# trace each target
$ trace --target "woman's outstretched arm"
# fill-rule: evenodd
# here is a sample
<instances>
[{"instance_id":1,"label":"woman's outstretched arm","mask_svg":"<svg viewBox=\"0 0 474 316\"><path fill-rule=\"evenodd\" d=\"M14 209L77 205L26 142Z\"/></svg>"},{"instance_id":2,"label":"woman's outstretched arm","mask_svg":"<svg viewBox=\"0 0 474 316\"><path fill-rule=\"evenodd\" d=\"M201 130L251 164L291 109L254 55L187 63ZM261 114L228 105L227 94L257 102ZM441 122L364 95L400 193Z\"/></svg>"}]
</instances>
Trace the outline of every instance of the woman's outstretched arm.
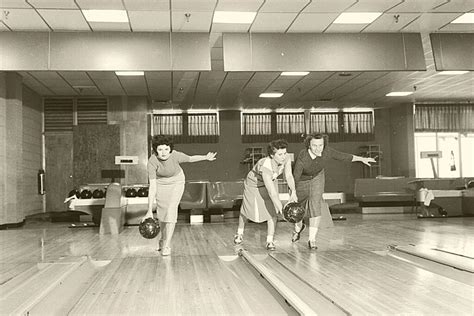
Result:
<instances>
[{"instance_id":1,"label":"woman's outstretched arm","mask_svg":"<svg viewBox=\"0 0 474 316\"><path fill-rule=\"evenodd\" d=\"M216 157L215 157L217 153L215 152L209 152L205 155L196 155L190 156L190 158L189 162L195 162L208 160L206 161L212 161L216 159Z\"/></svg>"}]
</instances>

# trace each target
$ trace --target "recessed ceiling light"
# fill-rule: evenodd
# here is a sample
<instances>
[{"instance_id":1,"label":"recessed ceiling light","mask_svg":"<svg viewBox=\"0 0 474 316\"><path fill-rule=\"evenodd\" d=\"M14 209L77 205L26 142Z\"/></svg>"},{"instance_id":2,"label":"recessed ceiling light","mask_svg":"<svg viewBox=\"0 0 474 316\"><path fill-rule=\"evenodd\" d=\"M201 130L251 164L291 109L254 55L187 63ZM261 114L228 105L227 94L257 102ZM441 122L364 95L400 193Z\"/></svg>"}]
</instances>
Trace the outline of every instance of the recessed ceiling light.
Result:
<instances>
[{"instance_id":1,"label":"recessed ceiling light","mask_svg":"<svg viewBox=\"0 0 474 316\"><path fill-rule=\"evenodd\" d=\"M474 13L464 13L464 14L460 16L451 22L451 24L474 24Z\"/></svg>"},{"instance_id":2,"label":"recessed ceiling light","mask_svg":"<svg viewBox=\"0 0 474 316\"><path fill-rule=\"evenodd\" d=\"M264 98L278 98L284 95L282 94L284 93L278 92L271 92L267 93L261 93L259 96L259 97Z\"/></svg>"},{"instance_id":3,"label":"recessed ceiling light","mask_svg":"<svg viewBox=\"0 0 474 316\"><path fill-rule=\"evenodd\" d=\"M87 21L92 22L120 22L125 23L129 22L127 14L125 10L82 10L83 14Z\"/></svg>"},{"instance_id":4,"label":"recessed ceiling light","mask_svg":"<svg viewBox=\"0 0 474 316\"><path fill-rule=\"evenodd\" d=\"M439 73L439 74L444 75L460 75L470 72L468 71L442 71L440 72Z\"/></svg>"},{"instance_id":5,"label":"recessed ceiling light","mask_svg":"<svg viewBox=\"0 0 474 316\"><path fill-rule=\"evenodd\" d=\"M391 92L385 95L388 96L407 96L413 94L413 92L406 91L403 91L399 92Z\"/></svg>"},{"instance_id":6,"label":"recessed ceiling light","mask_svg":"<svg viewBox=\"0 0 474 316\"><path fill-rule=\"evenodd\" d=\"M213 23L227 23L246 24L250 24L254 21L256 14L256 12L248 12L228 11L215 11L213 19Z\"/></svg>"},{"instance_id":7,"label":"recessed ceiling light","mask_svg":"<svg viewBox=\"0 0 474 316\"><path fill-rule=\"evenodd\" d=\"M144 72L142 71L117 71L114 73L118 76L144 76Z\"/></svg>"},{"instance_id":8,"label":"recessed ceiling light","mask_svg":"<svg viewBox=\"0 0 474 316\"><path fill-rule=\"evenodd\" d=\"M337 75L339 76L344 77L348 77L353 75L350 73L344 72L342 72Z\"/></svg>"},{"instance_id":9,"label":"recessed ceiling light","mask_svg":"<svg viewBox=\"0 0 474 316\"><path fill-rule=\"evenodd\" d=\"M333 23L334 24L367 24L371 23L376 19L383 13L380 12L348 12L344 13L341 13L336 19Z\"/></svg>"},{"instance_id":10,"label":"recessed ceiling light","mask_svg":"<svg viewBox=\"0 0 474 316\"><path fill-rule=\"evenodd\" d=\"M281 76L305 76L309 74L309 72L283 72L282 71Z\"/></svg>"}]
</instances>

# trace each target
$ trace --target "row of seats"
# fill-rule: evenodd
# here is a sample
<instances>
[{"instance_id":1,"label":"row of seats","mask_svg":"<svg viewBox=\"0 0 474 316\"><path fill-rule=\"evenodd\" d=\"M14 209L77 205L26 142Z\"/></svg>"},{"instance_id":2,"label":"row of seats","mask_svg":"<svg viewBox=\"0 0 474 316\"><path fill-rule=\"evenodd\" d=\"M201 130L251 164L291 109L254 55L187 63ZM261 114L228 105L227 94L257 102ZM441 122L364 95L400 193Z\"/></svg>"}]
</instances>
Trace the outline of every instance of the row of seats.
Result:
<instances>
[{"instance_id":1,"label":"row of seats","mask_svg":"<svg viewBox=\"0 0 474 316\"><path fill-rule=\"evenodd\" d=\"M241 204L243 195L244 185L242 180L236 181L220 181L216 182L198 181L190 181L186 182L183 196L180 203L180 209L184 210L201 209L230 209Z\"/></svg>"}]
</instances>

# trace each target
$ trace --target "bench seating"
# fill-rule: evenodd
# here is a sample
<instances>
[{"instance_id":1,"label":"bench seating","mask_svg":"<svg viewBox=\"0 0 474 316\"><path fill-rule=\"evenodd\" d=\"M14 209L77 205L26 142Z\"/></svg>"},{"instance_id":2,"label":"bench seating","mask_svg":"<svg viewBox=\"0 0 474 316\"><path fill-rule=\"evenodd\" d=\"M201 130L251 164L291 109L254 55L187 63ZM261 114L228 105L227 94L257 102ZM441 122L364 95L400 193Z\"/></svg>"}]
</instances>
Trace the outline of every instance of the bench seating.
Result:
<instances>
[{"instance_id":1,"label":"bench seating","mask_svg":"<svg viewBox=\"0 0 474 316\"><path fill-rule=\"evenodd\" d=\"M242 180L238 181L225 181L211 182L207 184L207 209L231 209L238 205L240 205L243 198L244 185Z\"/></svg>"}]
</instances>

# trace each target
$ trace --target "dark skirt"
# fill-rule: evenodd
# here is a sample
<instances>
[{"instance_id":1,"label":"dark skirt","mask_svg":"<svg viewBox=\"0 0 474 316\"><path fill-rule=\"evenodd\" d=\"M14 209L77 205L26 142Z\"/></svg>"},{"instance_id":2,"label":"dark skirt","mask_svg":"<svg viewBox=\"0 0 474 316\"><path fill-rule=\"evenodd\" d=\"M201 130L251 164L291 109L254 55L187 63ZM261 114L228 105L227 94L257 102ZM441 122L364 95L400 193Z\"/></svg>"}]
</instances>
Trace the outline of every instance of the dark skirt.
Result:
<instances>
[{"instance_id":1,"label":"dark skirt","mask_svg":"<svg viewBox=\"0 0 474 316\"><path fill-rule=\"evenodd\" d=\"M323 169L317 176L310 180L300 181L296 184L296 192L299 203L305 208L306 212L306 217L314 217L321 216L321 210L323 199L322 195L323 195L325 184L325 175Z\"/></svg>"}]
</instances>

